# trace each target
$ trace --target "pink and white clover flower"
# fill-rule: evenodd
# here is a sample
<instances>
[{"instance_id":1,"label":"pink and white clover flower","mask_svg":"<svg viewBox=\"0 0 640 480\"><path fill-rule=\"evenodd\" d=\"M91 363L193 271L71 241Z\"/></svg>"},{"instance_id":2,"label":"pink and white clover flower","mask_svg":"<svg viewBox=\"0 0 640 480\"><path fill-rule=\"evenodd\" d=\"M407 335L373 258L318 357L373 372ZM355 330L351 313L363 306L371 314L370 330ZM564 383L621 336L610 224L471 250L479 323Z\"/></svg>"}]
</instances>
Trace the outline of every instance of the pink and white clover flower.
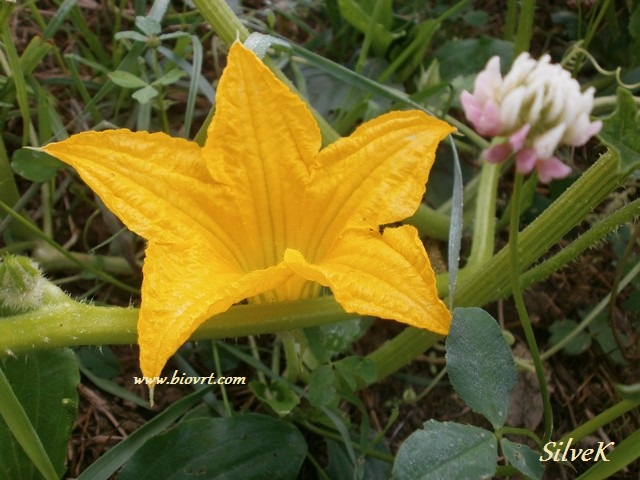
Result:
<instances>
[{"instance_id":1,"label":"pink and white clover flower","mask_svg":"<svg viewBox=\"0 0 640 480\"><path fill-rule=\"evenodd\" d=\"M593 107L595 89L591 87L582 93L579 83L560 65L550 63L550 55L545 55L536 61L527 53L522 53L516 58L510 71L503 77L500 72L500 59L496 56L491 58L484 69L476 77L473 94L463 90L460 98L461 104L467 118L479 135L495 137L491 147L483 151L483 159L493 163L504 162L510 155L515 154L517 172L526 174L537 168L540 181L547 183L554 179L566 177L572 170L553 154L559 145L582 146L603 127L601 121L591 121L589 116Z\"/></svg>"}]
</instances>

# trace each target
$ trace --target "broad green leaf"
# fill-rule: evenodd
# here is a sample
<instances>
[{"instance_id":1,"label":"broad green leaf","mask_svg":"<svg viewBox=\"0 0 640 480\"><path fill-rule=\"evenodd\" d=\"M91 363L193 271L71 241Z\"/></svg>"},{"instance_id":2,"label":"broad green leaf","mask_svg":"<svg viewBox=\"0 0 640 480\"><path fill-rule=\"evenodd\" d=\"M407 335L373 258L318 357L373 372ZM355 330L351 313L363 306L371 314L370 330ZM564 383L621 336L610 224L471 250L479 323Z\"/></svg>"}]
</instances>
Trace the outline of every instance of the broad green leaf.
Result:
<instances>
[{"instance_id":1,"label":"broad green leaf","mask_svg":"<svg viewBox=\"0 0 640 480\"><path fill-rule=\"evenodd\" d=\"M78 400L76 386L79 381L79 375L74 356L70 349L63 350L35 351L21 357L6 359L2 365L2 369L11 387L39 438L44 449L59 477L64 473L68 444L77 412ZM0 478L25 480L42 478L36 467L16 440L16 436L23 436L24 431L15 431L16 427L13 421L9 427L0 417ZM4 418L7 403L3 403L1 410ZM34 447L28 447L31 452Z\"/></svg>"},{"instance_id":2,"label":"broad green leaf","mask_svg":"<svg viewBox=\"0 0 640 480\"><path fill-rule=\"evenodd\" d=\"M139 450L123 468L118 479L124 480L204 478L210 480L221 479L296 479L307 452L307 445L303 436L292 423L257 414L243 414L228 418L196 419L183 422L164 434L151 439Z\"/></svg>"},{"instance_id":3,"label":"broad green leaf","mask_svg":"<svg viewBox=\"0 0 640 480\"><path fill-rule=\"evenodd\" d=\"M142 88L147 86L147 82L133 74L129 72L120 70L116 70L108 73L108 76L111 81L120 87L133 89L134 88Z\"/></svg>"},{"instance_id":4,"label":"broad green leaf","mask_svg":"<svg viewBox=\"0 0 640 480\"><path fill-rule=\"evenodd\" d=\"M599 135L600 140L609 147L615 150L618 154L621 170L626 174L640 167L640 118L637 106L634 101L633 96L627 89L619 88L617 92L617 107L613 114L603 120L603 127Z\"/></svg>"},{"instance_id":5,"label":"broad green leaf","mask_svg":"<svg viewBox=\"0 0 640 480\"><path fill-rule=\"evenodd\" d=\"M544 472L544 467L539 460L540 456L540 453L533 450L527 446L522 444L513 442L505 438L504 437L501 442L502 451L507 458L510 464L523 474L536 480L541 479Z\"/></svg>"},{"instance_id":6,"label":"broad green leaf","mask_svg":"<svg viewBox=\"0 0 640 480\"><path fill-rule=\"evenodd\" d=\"M15 173L30 181L39 182L43 182L52 179L56 174L58 170L62 168L64 164L55 158L41 151L31 150L26 148L22 148L15 151L12 157L11 166Z\"/></svg>"},{"instance_id":7,"label":"broad green leaf","mask_svg":"<svg viewBox=\"0 0 640 480\"><path fill-rule=\"evenodd\" d=\"M456 308L454 312L450 332L446 341L446 354L448 374L453 387L463 400L472 408L485 416L496 429L503 426L508 414L509 396L517 381L517 372L511 352L496 321L490 314L479 308Z\"/></svg>"},{"instance_id":8,"label":"broad green leaf","mask_svg":"<svg viewBox=\"0 0 640 480\"><path fill-rule=\"evenodd\" d=\"M549 329L551 333L549 341L552 346L557 344L560 342L578 327L578 324L574 321L565 319L554 322ZM568 355L579 355L588 349L591 344L591 337L587 332L582 331L564 347L563 351Z\"/></svg>"},{"instance_id":9,"label":"broad green leaf","mask_svg":"<svg viewBox=\"0 0 640 480\"><path fill-rule=\"evenodd\" d=\"M478 427L449 422L442 423L431 420L424 423L424 428L411 434L400 447L393 468L394 480L454 480L491 478L496 471L497 453L497 441L495 435L488 431Z\"/></svg>"},{"instance_id":10,"label":"broad green leaf","mask_svg":"<svg viewBox=\"0 0 640 480\"><path fill-rule=\"evenodd\" d=\"M279 416L287 416L300 402L300 397L287 386L281 383L274 383L270 385L266 385L258 381L253 381L249 383L249 387L259 400L271 407Z\"/></svg>"}]
</instances>

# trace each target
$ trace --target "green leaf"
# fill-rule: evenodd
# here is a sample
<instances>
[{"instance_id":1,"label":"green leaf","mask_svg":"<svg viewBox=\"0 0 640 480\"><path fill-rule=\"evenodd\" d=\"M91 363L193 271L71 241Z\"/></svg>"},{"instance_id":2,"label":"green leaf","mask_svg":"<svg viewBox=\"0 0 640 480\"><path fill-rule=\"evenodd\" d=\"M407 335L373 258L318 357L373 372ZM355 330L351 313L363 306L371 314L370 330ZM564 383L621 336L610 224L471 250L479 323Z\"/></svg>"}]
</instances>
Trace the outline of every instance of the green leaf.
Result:
<instances>
[{"instance_id":1,"label":"green leaf","mask_svg":"<svg viewBox=\"0 0 640 480\"><path fill-rule=\"evenodd\" d=\"M74 356L71 350L34 351L22 357L5 359L2 369L14 393L40 440L41 445L24 429L24 425L16 425L19 413L5 410L10 406L5 400L0 407L0 412L5 420L0 419L0 478L15 479L37 479L41 478L32 460L37 462L39 456L44 455L43 461L52 464L59 478L64 474L68 443L77 412L78 400L76 386L79 381L79 375ZM23 448L30 451L29 458Z\"/></svg>"},{"instance_id":2,"label":"green leaf","mask_svg":"<svg viewBox=\"0 0 640 480\"><path fill-rule=\"evenodd\" d=\"M341 14L345 20L362 33L366 34L372 21L371 14L361 7L358 1L354 0L338 0L338 4ZM395 37L383 24L377 23L373 26L372 45L376 55L380 56L384 54ZM384 17L380 15L381 20Z\"/></svg>"},{"instance_id":3,"label":"green leaf","mask_svg":"<svg viewBox=\"0 0 640 480\"><path fill-rule=\"evenodd\" d=\"M107 379L112 379L120 373L120 363L118 358L110 347L106 346L97 347L89 346L78 348L76 354L81 364L87 369L97 376Z\"/></svg>"},{"instance_id":4,"label":"green leaf","mask_svg":"<svg viewBox=\"0 0 640 480\"><path fill-rule=\"evenodd\" d=\"M257 414L244 414L228 418L196 419L183 422L164 434L151 439L139 450L123 468L118 479L123 480L201 478L211 479L241 479L245 480L269 478L287 480L296 478L307 452L307 445L303 436L292 423Z\"/></svg>"},{"instance_id":5,"label":"green leaf","mask_svg":"<svg viewBox=\"0 0 640 480\"><path fill-rule=\"evenodd\" d=\"M300 397L287 386L281 383L276 383L269 385L257 381L253 381L248 384L250 389L258 399L273 409L275 413L281 416L287 416L300 402Z\"/></svg>"},{"instance_id":6,"label":"green leaf","mask_svg":"<svg viewBox=\"0 0 640 480\"><path fill-rule=\"evenodd\" d=\"M440 63L440 72L441 76L444 81L452 81L454 78L467 75L475 75L484 68L487 62L492 56L497 55L501 57L501 66L504 72L511 63L513 52L513 44L502 40L485 37L459 40L458 39L447 42L435 52L434 56Z\"/></svg>"},{"instance_id":7,"label":"green leaf","mask_svg":"<svg viewBox=\"0 0 640 480\"><path fill-rule=\"evenodd\" d=\"M311 404L317 407L327 406L333 402L336 398L335 373L330 365L322 365L314 370L311 375L308 385L309 400Z\"/></svg>"},{"instance_id":8,"label":"green leaf","mask_svg":"<svg viewBox=\"0 0 640 480\"><path fill-rule=\"evenodd\" d=\"M447 480L479 478L490 478L495 474L497 458L497 441L495 435L488 431L478 427L448 422L443 423L430 420L424 423L424 429L416 431L409 436L401 446L396 457L393 469L394 479L401 480Z\"/></svg>"},{"instance_id":9,"label":"green leaf","mask_svg":"<svg viewBox=\"0 0 640 480\"><path fill-rule=\"evenodd\" d=\"M355 391L357 388L361 388L372 383L376 380L377 376L375 365L372 361L366 358L355 356L350 356L340 360L334 364L336 370L340 376L348 386L351 391Z\"/></svg>"},{"instance_id":10,"label":"green leaf","mask_svg":"<svg viewBox=\"0 0 640 480\"><path fill-rule=\"evenodd\" d=\"M544 472L544 468L539 459L541 454L524 445L513 442L505 438L502 438L501 443L502 450L510 464L527 477L533 478L537 480L541 479Z\"/></svg>"},{"instance_id":11,"label":"green leaf","mask_svg":"<svg viewBox=\"0 0 640 480\"><path fill-rule=\"evenodd\" d=\"M138 32L130 31L124 31L122 32L117 32L114 36L114 40L121 40L125 39L142 42L146 42L148 38Z\"/></svg>"},{"instance_id":12,"label":"green leaf","mask_svg":"<svg viewBox=\"0 0 640 480\"><path fill-rule=\"evenodd\" d=\"M15 151L12 157L11 166L15 173L30 181L39 182L44 182L53 178L56 174L63 166L62 162L44 152L26 148L22 148Z\"/></svg>"},{"instance_id":13,"label":"green leaf","mask_svg":"<svg viewBox=\"0 0 640 480\"><path fill-rule=\"evenodd\" d=\"M149 101L157 96L159 92L151 85L148 85L138 90L131 95L136 100L141 104L147 104Z\"/></svg>"},{"instance_id":14,"label":"green leaf","mask_svg":"<svg viewBox=\"0 0 640 480\"><path fill-rule=\"evenodd\" d=\"M313 355L319 363L325 363L338 354L342 353L356 340L363 334L370 324L368 320L357 318L346 321L304 329L303 331Z\"/></svg>"},{"instance_id":15,"label":"green leaf","mask_svg":"<svg viewBox=\"0 0 640 480\"><path fill-rule=\"evenodd\" d=\"M617 107L613 114L603 120L603 127L599 135L600 140L618 153L621 170L625 175L634 170L640 167L640 117L638 111L638 107L635 103L632 95L627 89L619 88L617 92Z\"/></svg>"},{"instance_id":16,"label":"green leaf","mask_svg":"<svg viewBox=\"0 0 640 480\"><path fill-rule=\"evenodd\" d=\"M472 408L485 416L497 430L503 426L508 414L509 396L517 381L517 372L511 352L496 321L490 314L479 308L458 308L454 310L450 331L446 341L446 354L448 374L453 387L463 400Z\"/></svg>"},{"instance_id":17,"label":"green leaf","mask_svg":"<svg viewBox=\"0 0 640 480\"><path fill-rule=\"evenodd\" d=\"M122 399L146 409L150 408L148 400L140 397L112 380L110 380L120 372L118 359L109 347L103 346L98 348L86 347L80 349L76 354L76 359L81 373L100 389ZM106 352L105 357L101 357L103 351Z\"/></svg>"},{"instance_id":18,"label":"green leaf","mask_svg":"<svg viewBox=\"0 0 640 480\"><path fill-rule=\"evenodd\" d=\"M608 316L606 312L600 312L588 326L588 330L592 337L598 344L604 353L609 356L612 360L621 365L628 365L628 361L625 359L620 350L620 346L617 341L608 320ZM619 332L620 338L624 344L627 340L625 333Z\"/></svg>"},{"instance_id":19,"label":"green leaf","mask_svg":"<svg viewBox=\"0 0 640 480\"><path fill-rule=\"evenodd\" d=\"M161 30L161 26L159 22L155 19L150 17L140 16L135 17L135 23L136 27L140 29L145 35L150 36L159 34Z\"/></svg>"},{"instance_id":20,"label":"green leaf","mask_svg":"<svg viewBox=\"0 0 640 480\"><path fill-rule=\"evenodd\" d=\"M110 80L117 85L121 87L130 89L137 88L142 88L148 85L147 82L135 75L126 71L116 70L107 74Z\"/></svg>"},{"instance_id":21,"label":"green leaf","mask_svg":"<svg viewBox=\"0 0 640 480\"><path fill-rule=\"evenodd\" d=\"M156 80L151 84L156 85L169 85L174 83L178 81L182 77L186 75L186 72L176 68L171 70Z\"/></svg>"},{"instance_id":22,"label":"green leaf","mask_svg":"<svg viewBox=\"0 0 640 480\"><path fill-rule=\"evenodd\" d=\"M579 326L575 321L565 319L565 320L556 321L549 328L551 335L549 341L552 346L559 343ZM563 351L568 355L578 355L586 351L590 346L592 342L591 337L588 333L582 331L564 347Z\"/></svg>"},{"instance_id":23,"label":"green leaf","mask_svg":"<svg viewBox=\"0 0 640 480\"><path fill-rule=\"evenodd\" d=\"M620 384L614 384L615 389L623 399L633 401L640 401L640 383L636 383L628 385Z\"/></svg>"}]
</instances>

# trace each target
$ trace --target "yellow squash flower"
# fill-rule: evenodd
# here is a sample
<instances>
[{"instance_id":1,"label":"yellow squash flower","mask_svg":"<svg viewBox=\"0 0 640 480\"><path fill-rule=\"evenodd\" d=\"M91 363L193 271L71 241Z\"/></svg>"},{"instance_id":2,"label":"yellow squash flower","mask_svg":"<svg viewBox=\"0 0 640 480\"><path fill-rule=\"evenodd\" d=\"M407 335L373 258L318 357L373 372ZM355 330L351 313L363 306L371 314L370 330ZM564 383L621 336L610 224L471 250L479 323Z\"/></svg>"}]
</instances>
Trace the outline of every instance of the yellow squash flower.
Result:
<instances>
[{"instance_id":1,"label":"yellow squash flower","mask_svg":"<svg viewBox=\"0 0 640 480\"><path fill-rule=\"evenodd\" d=\"M143 271L142 297L138 323L141 370L146 377L157 377L170 356L207 319L246 299L253 303L283 301L318 296L326 285L346 311L392 319L442 334L449 333L450 313L437 295L433 270L416 230L412 226L388 227L380 234L380 226L397 222L413 214L420 203L438 143L453 130L448 124L417 111L388 113L359 127L350 137L341 139L320 151L321 134L309 109L251 52L238 43L232 46L217 92L216 112L204 146L160 133L134 132L124 129L99 132L84 132L41 149L72 166L128 228L148 240Z\"/></svg>"}]
</instances>

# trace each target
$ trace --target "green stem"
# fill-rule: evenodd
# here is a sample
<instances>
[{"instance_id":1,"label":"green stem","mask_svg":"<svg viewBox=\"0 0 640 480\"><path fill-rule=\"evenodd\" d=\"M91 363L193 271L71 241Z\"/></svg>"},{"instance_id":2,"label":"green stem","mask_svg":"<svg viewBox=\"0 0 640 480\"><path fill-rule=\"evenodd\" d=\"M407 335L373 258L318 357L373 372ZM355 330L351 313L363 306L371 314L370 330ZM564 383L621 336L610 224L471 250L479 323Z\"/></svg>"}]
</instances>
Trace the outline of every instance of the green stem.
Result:
<instances>
[{"instance_id":1,"label":"green stem","mask_svg":"<svg viewBox=\"0 0 640 480\"><path fill-rule=\"evenodd\" d=\"M535 433L528 429L524 428L504 426L497 431L496 430L496 434L500 436L509 435L515 435L526 436L534 440L536 444L540 447L543 445L542 441Z\"/></svg>"},{"instance_id":2,"label":"green stem","mask_svg":"<svg viewBox=\"0 0 640 480\"><path fill-rule=\"evenodd\" d=\"M607 455L607 461L599 461L583 474L575 480L602 480L612 478L614 473L619 471L626 467L640 457L640 450L638 446L640 443L640 430L637 430L614 447L616 448Z\"/></svg>"},{"instance_id":3,"label":"green stem","mask_svg":"<svg viewBox=\"0 0 640 480\"><path fill-rule=\"evenodd\" d=\"M391 455L375 450L369 449L355 442L351 442L352 447L356 450L362 452L362 455L384 461L392 465L395 459L392 455ZM308 430L320 436L331 439L339 443L343 443L344 439L340 434L330 431L325 428L319 427L307 421L301 422L301 425Z\"/></svg>"},{"instance_id":4,"label":"green stem","mask_svg":"<svg viewBox=\"0 0 640 480\"><path fill-rule=\"evenodd\" d=\"M565 446L569 439L572 438L574 443L578 442L587 436L595 432L624 414L640 406L640 400L636 399L637 400L623 400L593 418L582 424L572 431L563 436L557 443L563 442Z\"/></svg>"},{"instance_id":5,"label":"green stem","mask_svg":"<svg viewBox=\"0 0 640 480\"><path fill-rule=\"evenodd\" d=\"M226 389L226 385L222 384L220 387L220 391L222 398L224 407L227 417L233 416L233 409L229 401ZM214 361L214 365L217 372L222 372L222 371L218 346L216 342L211 342L212 346L212 352Z\"/></svg>"},{"instance_id":6,"label":"green stem","mask_svg":"<svg viewBox=\"0 0 640 480\"><path fill-rule=\"evenodd\" d=\"M444 241L448 240L448 236L450 223L450 219L449 215L436 211L426 205L421 203L415 213L403 222L415 226L422 237L427 237Z\"/></svg>"},{"instance_id":7,"label":"green stem","mask_svg":"<svg viewBox=\"0 0 640 480\"><path fill-rule=\"evenodd\" d=\"M514 57L520 54L520 53L529 51L531 42L535 11L535 0L522 0L520 10L518 17L518 27L516 32Z\"/></svg>"},{"instance_id":8,"label":"green stem","mask_svg":"<svg viewBox=\"0 0 640 480\"><path fill-rule=\"evenodd\" d=\"M231 45L236 40L243 42L249 37L249 32L237 17L226 1L220 0L194 0L193 2L205 20L210 23L218 35L227 45Z\"/></svg>"},{"instance_id":9,"label":"green stem","mask_svg":"<svg viewBox=\"0 0 640 480\"><path fill-rule=\"evenodd\" d=\"M257 344L253 335L248 335L247 338L249 345L251 353L254 358L258 363L262 363L257 346ZM258 379L260 382L266 385L266 378L263 372L259 370L257 371Z\"/></svg>"},{"instance_id":10,"label":"green stem","mask_svg":"<svg viewBox=\"0 0 640 480\"><path fill-rule=\"evenodd\" d=\"M282 342L285 355L286 367L286 377L289 382L296 383L299 379L301 374L300 363L300 357L296 347L297 343L295 337L291 331L280 332L279 336Z\"/></svg>"},{"instance_id":11,"label":"green stem","mask_svg":"<svg viewBox=\"0 0 640 480\"><path fill-rule=\"evenodd\" d=\"M547 277L579 256L582 252L596 244L620 226L632 220L640 215L640 199L637 199L612 213L607 214L601 221L591 227L588 231L581 235L569 245L564 247L560 252L549 258L527 271L521 278L521 284L525 288Z\"/></svg>"},{"instance_id":12,"label":"green stem","mask_svg":"<svg viewBox=\"0 0 640 480\"><path fill-rule=\"evenodd\" d=\"M136 328L138 313L136 308L102 307L69 301L46 306L36 311L0 319L0 357L14 355L40 348L56 348L78 345L132 344L137 342ZM220 338L231 338L270 333L333 323L353 318L354 314L346 313L332 297L327 296L306 300L269 304L235 306L205 322L192 336L193 340Z\"/></svg>"},{"instance_id":13,"label":"green stem","mask_svg":"<svg viewBox=\"0 0 640 480\"><path fill-rule=\"evenodd\" d=\"M156 100L162 131L170 135L170 126L166 108L164 108L165 88L162 84L158 84L156 88L159 90L159 93L155 100ZM159 80L162 76L162 71L159 62L157 48L152 48L152 64L155 76L154 80Z\"/></svg>"},{"instance_id":14,"label":"green stem","mask_svg":"<svg viewBox=\"0 0 640 480\"><path fill-rule=\"evenodd\" d=\"M504 39L508 41L513 41L515 35L516 29L517 14L518 0L508 0L507 7L507 11L505 19L505 23L503 35Z\"/></svg>"},{"instance_id":15,"label":"green stem","mask_svg":"<svg viewBox=\"0 0 640 480\"><path fill-rule=\"evenodd\" d=\"M610 478L612 474L620 470L638 458L640 454L638 447L640 440L640 429L636 431L615 446L613 450L607 451L606 460L598 462L577 479L582 480L599 480ZM619 402L590 420L584 423L558 440L551 451L558 451L564 448L570 441L575 444L628 412L638 408L640 404L640 399L631 400L627 399ZM547 448L552 447L547 444Z\"/></svg>"},{"instance_id":16,"label":"green stem","mask_svg":"<svg viewBox=\"0 0 640 480\"><path fill-rule=\"evenodd\" d=\"M75 260L72 260L58 251L42 241L37 242L31 242L29 247L32 251L31 258L42 267L43 270L49 273L60 271L73 271L78 269L80 265L99 265L102 270L110 275L121 276L131 276L136 273L124 257L108 256L75 252L71 254Z\"/></svg>"},{"instance_id":17,"label":"green stem","mask_svg":"<svg viewBox=\"0 0 640 480\"><path fill-rule=\"evenodd\" d=\"M524 301L520 281L521 266L519 262L518 249L521 192L523 180L523 174L516 173L514 189L512 197L513 207L511 211L511 217L509 233L510 275L512 294L521 323L533 361L540 389L540 393L543 401L544 429L543 443L548 442L551 436L553 425L553 419L549 394L539 351L530 319Z\"/></svg>"},{"instance_id":18,"label":"green stem","mask_svg":"<svg viewBox=\"0 0 640 480\"><path fill-rule=\"evenodd\" d=\"M472 248L466 266L470 270L491 259L494 253L494 248L496 217L496 198L498 181L500 176L501 168L500 164L494 164L484 161L480 175L479 188L475 203L475 218L473 230Z\"/></svg>"}]
</instances>

